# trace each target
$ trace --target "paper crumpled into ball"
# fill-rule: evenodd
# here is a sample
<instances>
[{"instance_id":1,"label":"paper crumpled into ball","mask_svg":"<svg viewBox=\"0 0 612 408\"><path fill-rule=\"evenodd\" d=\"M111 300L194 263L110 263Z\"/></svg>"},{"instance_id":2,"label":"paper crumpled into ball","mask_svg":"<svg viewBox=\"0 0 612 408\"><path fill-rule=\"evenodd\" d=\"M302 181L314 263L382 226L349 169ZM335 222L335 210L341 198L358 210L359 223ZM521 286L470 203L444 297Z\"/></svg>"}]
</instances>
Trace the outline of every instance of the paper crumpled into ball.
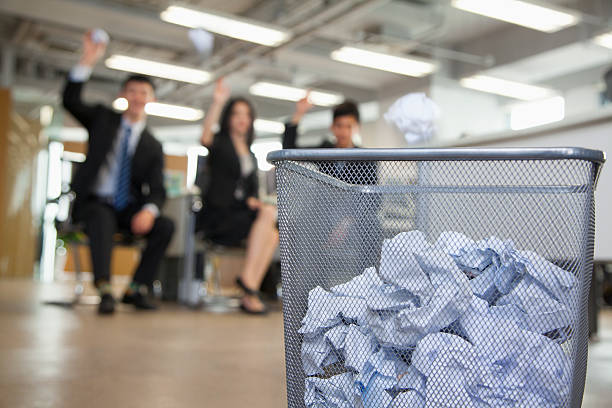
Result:
<instances>
[{"instance_id":1,"label":"paper crumpled into ball","mask_svg":"<svg viewBox=\"0 0 612 408\"><path fill-rule=\"evenodd\" d=\"M299 331L303 336L301 355L306 381L306 407L516 407L559 406L569 397L571 381L571 363L560 344L569 338L576 318L578 282L575 276L532 252L517 250L511 241L503 241L494 237L477 242L457 232L443 232L432 245L420 231L410 231L383 242L379 270L373 267L349 281L326 290L318 286L309 292L307 311Z\"/></svg>"},{"instance_id":2,"label":"paper crumpled into ball","mask_svg":"<svg viewBox=\"0 0 612 408\"><path fill-rule=\"evenodd\" d=\"M470 283L475 295L499 307L522 328L541 334L549 334L563 342L570 334L571 323L576 319L575 313L578 309L578 281L573 274L549 262L534 252L516 250L512 242L491 238L475 242L464 236L453 232L453 241L467 244L459 248L447 248L461 270L472 278ZM450 241L449 237L444 237L444 241Z\"/></svg>"},{"instance_id":3,"label":"paper crumpled into ball","mask_svg":"<svg viewBox=\"0 0 612 408\"><path fill-rule=\"evenodd\" d=\"M189 38L194 46L198 52L202 57L207 57L211 55L213 51L214 45L214 35L207 31L201 28L194 28L189 30L188 34Z\"/></svg>"},{"instance_id":4,"label":"paper crumpled into ball","mask_svg":"<svg viewBox=\"0 0 612 408\"><path fill-rule=\"evenodd\" d=\"M435 121L440 117L440 109L435 103L423 93L410 93L401 97L392 104L384 115L387 122L394 125L404 136L406 141L411 144L427 141L433 136L435 129Z\"/></svg>"},{"instance_id":5,"label":"paper crumpled into ball","mask_svg":"<svg viewBox=\"0 0 612 408\"><path fill-rule=\"evenodd\" d=\"M110 39L108 33L104 30L100 28L97 28L92 30L90 36L91 40L95 43L99 43L108 44Z\"/></svg>"},{"instance_id":6,"label":"paper crumpled into ball","mask_svg":"<svg viewBox=\"0 0 612 408\"><path fill-rule=\"evenodd\" d=\"M484 342L473 344L456 335L448 333L433 333L421 340L412 356L412 365L426 378L425 407L557 407L566 402L570 389L572 376L571 365L567 356L559 345L547 337L531 332L513 332L515 347L505 351L499 341L501 335L487 337ZM497 350L501 359L494 359L490 353L492 348ZM488 327L494 332L496 327Z\"/></svg>"}]
</instances>

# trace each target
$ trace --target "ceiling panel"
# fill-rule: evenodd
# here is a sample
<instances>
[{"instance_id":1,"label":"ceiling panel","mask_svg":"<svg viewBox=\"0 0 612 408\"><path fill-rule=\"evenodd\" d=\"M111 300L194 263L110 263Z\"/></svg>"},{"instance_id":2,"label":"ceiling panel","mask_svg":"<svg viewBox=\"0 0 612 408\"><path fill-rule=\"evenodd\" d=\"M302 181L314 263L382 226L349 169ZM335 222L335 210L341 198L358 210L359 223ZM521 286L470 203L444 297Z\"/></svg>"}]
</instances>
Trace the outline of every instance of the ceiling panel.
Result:
<instances>
[{"instance_id":1,"label":"ceiling panel","mask_svg":"<svg viewBox=\"0 0 612 408\"><path fill-rule=\"evenodd\" d=\"M484 68L479 65L467 64L451 52L461 51L477 60L490 54L498 56L497 63L505 64L487 71L493 75L528 82L555 83L555 78L572 78L571 83L593 80L588 76L607 65L612 51L590 46L577 33L603 28L586 25L557 34L544 34L455 9L445 0L331 0L182 0L181 3L229 13L254 16L266 21L302 21L298 16L308 16L307 20L315 20L318 13L324 13L339 5L356 12L341 16L321 29L315 29L297 42L277 50L267 50L265 58L250 57L228 74L235 93L248 94L248 88L255 80L268 79L309 87L336 89L362 103L394 90L422 89L424 82L399 75L332 61L328 53L346 42L389 43L401 51L437 55L444 67L438 75L456 77L462 72ZM25 77L44 85L46 98L58 89L65 74L76 61L83 31L91 27L104 27L112 37L108 53L122 53L186 65L206 65L214 60L223 68L256 46L217 36L215 53L210 60L197 55L187 36L188 29L160 21L158 12L174 2L167 0L45 0L42 8L40 0L0 0L0 34L3 44L13 44L18 57L16 80L27 86ZM212 85L195 86L159 80L160 97L176 103L181 102L205 107L210 101ZM96 97L112 100L125 73L109 70L101 64L96 69L91 85L96 89ZM293 103L254 98L262 117L280 117L292 113ZM595 10L599 0L551 0L557 5ZM512 42L513 38L520 38L519 44ZM442 51L451 51L442 58ZM610 17L602 13L603 21ZM413 40L421 42L416 48ZM507 61L499 56L510 56Z\"/></svg>"},{"instance_id":2,"label":"ceiling panel","mask_svg":"<svg viewBox=\"0 0 612 408\"><path fill-rule=\"evenodd\" d=\"M598 46L588 41L574 43L509 64L485 71L489 75L511 80L528 83L537 83L551 80L555 78L565 76L572 73L586 71L596 67L612 65L612 50Z\"/></svg>"},{"instance_id":3,"label":"ceiling panel","mask_svg":"<svg viewBox=\"0 0 612 408\"><path fill-rule=\"evenodd\" d=\"M178 1L164 0L111 0L110 2L112 3L145 9L155 11L163 10L169 5L174 4L191 5L191 6L217 10L222 12L234 14L242 14L251 8L260 1L255 0L182 0Z\"/></svg>"}]
</instances>

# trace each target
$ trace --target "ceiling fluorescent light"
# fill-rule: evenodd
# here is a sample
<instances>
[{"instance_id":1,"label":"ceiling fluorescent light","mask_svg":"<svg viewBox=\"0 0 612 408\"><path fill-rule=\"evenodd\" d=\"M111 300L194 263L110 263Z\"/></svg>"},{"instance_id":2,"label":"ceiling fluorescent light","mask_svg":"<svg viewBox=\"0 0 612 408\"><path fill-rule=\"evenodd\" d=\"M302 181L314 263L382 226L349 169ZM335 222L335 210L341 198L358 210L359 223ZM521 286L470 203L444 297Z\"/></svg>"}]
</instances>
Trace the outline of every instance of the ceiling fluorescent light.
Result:
<instances>
[{"instance_id":1,"label":"ceiling fluorescent light","mask_svg":"<svg viewBox=\"0 0 612 408\"><path fill-rule=\"evenodd\" d=\"M436 63L411 57L402 57L368 50L360 48L346 46L331 52L331 58L337 61L404 75L416 77L422 77L432 73L436 68Z\"/></svg>"},{"instance_id":2,"label":"ceiling fluorescent light","mask_svg":"<svg viewBox=\"0 0 612 408\"><path fill-rule=\"evenodd\" d=\"M533 29L549 33L553 33L577 24L580 20L580 16L577 12L544 6L525 1L517 0L452 0L453 7L466 11L477 14Z\"/></svg>"},{"instance_id":3,"label":"ceiling fluorescent light","mask_svg":"<svg viewBox=\"0 0 612 408\"><path fill-rule=\"evenodd\" d=\"M612 49L612 32L607 32L609 33L602 34L594 38L593 41L597 44L604 47Z\"/></svg>"},{"instance_id":4,"label":"ceiling fluorescent light","mask_svg":"<svg viewBox=\"0 0 612 408\"><path fill-rule=\"evenodd\" d=\"M112 104L112 106L115 110L122 111L126 110L128 106L128 102L126 98L121 97L116 99L115 99Z\"/></svg>"},{"instance_id":5,"label":"ceiling fluorescent light","mask_svg":"<svg viewBox=\"0 0 612 408\"><path fill-rule=\"evenodd\" d=\"M196 121L202 119L204 115L203 110L182 106L156 102L152 102L145 105L145 112L149 115L187 121ZM123 111L127 109L128 103L125 98L116 98L112 105L116 110Z\"/></svg>"},{"instance_id":6,"label":"ceiling fluorescent light","mask_svg":"<svg viewBox=\"0 0 612 408\"><path fill-rule=\"evenodd\" d=\"M467 88L523 100L531 100L544 98L554 93L551 89L501 79L483 75L476 75L469 77L460 80L461 85Z\"/></svg>"},{"instance_id":7,"label":"ceiling fluorescent light","mask_svg":"<svg viewBox=\"0 0 612 408\"><path fill-rule=\"evenodd\" d=\"M285 125L281 122L263 119L256 119L254 122L254 127L255 131L263 133L282 134L285 130Z\"/></svg>"},{"instance_id":8,"label":"ceiling fluorescent light","mask_svg":"<svg viewBox=\"0 0 612 408\"><path fill-rule=\"evenodd\" d=\"M203 110L182 106L154 102L146 104L145 108L145 112L150 115L188 121L196 121L203 118L204 114Z\"/></svg>"},{"instance_id":9,"label":"ceiling fluorescent light","mask_svg":"<svg viewBox=\"0 0 612 408\"><path fill-rule=\"evenodd\" d=\"M115 54L108 58L105 62L106 66L112 69L131 72L168 79L196 84L203 84L209 81L211 77L210 73L202 70L148 60Z\"/></svg>"},{"instance_id":10,"label":"ceiling fluorescent light","mask_svg":"<svg viewBox=\"0 0 612 408\"><path fill-rule=\"evenodd\" d=\"M230 15L226 15L219 13L206 12L178 6L170 6L160 14L161 19L167 22L191 28L199 28L222 35L242 40L267 46L275 47L289 40L291 36L289 32L281 28Z\"/></svg>"},{"instance_id":11,"label":"ceiling fluorescent light","mask_svg":"<svg viewBox=\"0 0 612 408\"><path fill-rule=\"evenodd\" d=\"M250 87L249 92L254 95L271 98L292 101L297 101L305 97L307 92L307 89L269 82L257 82ZM335 93L317 90L310 90L310 100L314 105L323 106L332 106L341 103L344 99L342 95Z\"/></svg>"}]
</instances>

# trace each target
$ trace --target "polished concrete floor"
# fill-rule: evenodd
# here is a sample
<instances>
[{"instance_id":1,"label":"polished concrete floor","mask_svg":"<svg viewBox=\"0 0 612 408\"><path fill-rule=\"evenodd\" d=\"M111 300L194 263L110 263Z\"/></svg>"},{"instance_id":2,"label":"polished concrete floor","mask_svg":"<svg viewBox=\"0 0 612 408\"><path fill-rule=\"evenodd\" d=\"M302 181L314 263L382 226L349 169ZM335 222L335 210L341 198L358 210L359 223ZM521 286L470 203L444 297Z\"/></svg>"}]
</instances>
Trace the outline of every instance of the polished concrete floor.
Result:
<instances>
[{"instance_id":1,"label":"polished concrete floor","mask_svg":"<svg viewBox=\"0 0 612 408\"><path fill-rule=\"evenodd\" d=\"M220 315L167 306L158 312L135 312L129 306L121 307L114 316L97 316L95 306L80 306L73 310L40 304L42 300L56 299L62 296L56 286L14 281L0 281L0 407L47 407L60 408L83 407L161 408L188 407L286 407L281 314L277 312L264 317L251 317L239 313Z\"/></svg>"},{"instance_id":2,"label":"polished concrete floor","mask_svg":"<svg viewBox=\"0 0 612 408\"><path fill-rule=\"evenodd\" d=\"M21 281L0 281L0 407L56 407L61 408L84 407L88 408L107 407L212 407L286 407L281 314L276 312L264 317L249 317L238 313L221 315L189 310L169 305L155 313L137 313L124 306L112 317L97 317L94 306L80 306L73 310L43 305L42 301L70 295L69 287ZM584 408L608 408L612 406L612 311L606 310L601 315L599 340L591 344Z\"/></svg>"}]
</instances>

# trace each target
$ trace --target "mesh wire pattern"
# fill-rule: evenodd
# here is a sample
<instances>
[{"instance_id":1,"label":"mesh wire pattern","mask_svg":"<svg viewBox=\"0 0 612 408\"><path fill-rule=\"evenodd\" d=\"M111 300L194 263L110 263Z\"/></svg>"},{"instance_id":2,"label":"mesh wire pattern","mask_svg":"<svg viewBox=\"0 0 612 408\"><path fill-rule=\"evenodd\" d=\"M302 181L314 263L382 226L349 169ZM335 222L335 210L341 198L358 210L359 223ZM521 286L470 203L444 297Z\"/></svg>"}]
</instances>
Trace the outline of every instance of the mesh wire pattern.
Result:
<instances>
[{"instance_id":1,"label":"mesh wire pattern","mask_svg":"<svg viewBox=\"0 0 612 408\"><path fill-rule=\"evenodd\" d=\"M580 407L586 370L588 332L586 314L592 264L594 232L594 185L600 164L580 159L531 160L513 159L497 160L338 160L276 160L281 252L288 407L356 407L531 406ZM538 327L540 317L551 307L541 298L530 296L531 304L518 307L525 317L521 326L495 332L476 321L468 335L461 319L469 306L455 306L455 313L423 325L425 331L409 331L402 323L377 325L371 322L389 322L399 316L402 306L373 310L365 285L349 285L367 275L379 280L392 295L413 297L408 309L424 308L440 297L457 295L442 291L407 291L384 278L403 275L407 270L406 260L415 254L393 240L399 233L417 233L431 245L447 232L459 233L477 243L494 237L511 245L519 266L527 251L536 255L530 261L533 267L552 268L571 278L572 290L555 295L565 308L561 327ZM503 345L516 350L514 362L494 360L491 350L479 351L473 338L500 338ZM496 289L468 295L493 311L504 294ZM407 285L435 287L434 278L426 273ZM512 290L526 282L525 274L511 274L506 286ZM447 254L435 250L428 255L431 264L448 262ZM457 277L464 285L476 278L460 265L456 258L452 258L465 276ZM354 299L365 299L367 319L361 318ZM511 377L511 368L521 365L528 378ZM319 327L304 330L309 315L319 322ZM345 293L328 301L329 294L342 286ZM536 339L533 344L515 344L517 339ZM451 233L448 246L461 247Z\"/></svg>"}]
</instances>

